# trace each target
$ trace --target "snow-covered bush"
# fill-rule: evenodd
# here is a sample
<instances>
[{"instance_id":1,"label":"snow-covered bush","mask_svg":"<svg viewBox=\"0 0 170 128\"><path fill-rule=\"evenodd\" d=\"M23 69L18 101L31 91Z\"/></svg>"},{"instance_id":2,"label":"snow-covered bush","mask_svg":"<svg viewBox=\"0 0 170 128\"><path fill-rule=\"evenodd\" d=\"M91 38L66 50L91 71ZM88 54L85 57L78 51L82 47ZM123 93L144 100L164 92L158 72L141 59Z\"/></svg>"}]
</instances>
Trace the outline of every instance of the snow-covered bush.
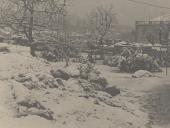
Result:
<instances>
[{"instance_id":1,"label":"snow-covered bush","mask_svg":"<svg viewBox=\"0 0 170 128\"><path fill-rule=\"evenodd\" d=\"M140 70L145 70L153 72L157 71L161 71L160 67L156 60L150 56L146 54L139 53L139 54L129 56L129 57L123 60L120 64L119 68L121 71L130 72L134 72Z\"/></svg>"}]
</instances>

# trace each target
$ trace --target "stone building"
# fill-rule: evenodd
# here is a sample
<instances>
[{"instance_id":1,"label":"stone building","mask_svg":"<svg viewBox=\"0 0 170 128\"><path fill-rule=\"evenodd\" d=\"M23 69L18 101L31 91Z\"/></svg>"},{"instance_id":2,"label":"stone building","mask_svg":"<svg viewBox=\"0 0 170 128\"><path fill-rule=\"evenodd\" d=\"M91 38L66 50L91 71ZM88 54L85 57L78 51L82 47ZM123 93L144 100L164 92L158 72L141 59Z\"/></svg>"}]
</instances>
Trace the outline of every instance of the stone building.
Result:
<instances>
[{"instance_id":1,"label":"stone building","mask_svg":"<svg viewBox=\"0 0 170 128\"><path fill-rule=\"evenodd\" d=\"M166 45L168 41L170 36L169 37L170 33L170 15L163 15L165 16L161 16L148 21L136 21L136 33L135 38L136 42L142 43L146 43L157 44Z\"/></svg>"}]
</instances>

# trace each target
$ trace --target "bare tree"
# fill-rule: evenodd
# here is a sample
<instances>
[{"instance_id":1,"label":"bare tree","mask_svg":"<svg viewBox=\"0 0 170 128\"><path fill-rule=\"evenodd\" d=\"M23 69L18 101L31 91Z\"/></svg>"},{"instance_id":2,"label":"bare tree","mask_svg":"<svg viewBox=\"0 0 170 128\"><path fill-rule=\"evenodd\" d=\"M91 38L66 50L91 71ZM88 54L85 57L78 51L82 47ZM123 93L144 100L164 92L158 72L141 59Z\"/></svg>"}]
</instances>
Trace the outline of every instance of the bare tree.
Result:
<instances>
[{"instance_id":1,"label":"bare tree","mask_svg":"<svg viewBox=\"0 0 170 128\"><path fill-rule=\"evenodd\" d=\"M96 44L100 47L101 47L101 57L104 58L104 41L106 37L112 30L113 29L115 24L117 23L116 14L114 11L112 6L110 7L105 7L101 6L99 7L98 7L89 14L88 16L90 27L90 35L92 35L92 40L96 40Z\"/></svg>"},{"instance_id":2,"label":"bare tree","mask_svg":"<svg viewBox=\"0 0 170 128\"><path fill-rule=\"evenodd\" d=\"M50 5L50 11L55 12L57 13L54 13L50 14L49 19L50 27L52 31L51 35L52 35L54 40L62 40L62 52L63 56L62 54L62 59L64 58L66 63L65 67L69 66L69 56L71 55L69 55L71 51L70 52L70 47L68 42L69 34L68 30L67 13L66 4L66 0L61 1L64 2L59 5L61 5L59 9L59 7L56 7L54 0L51 0ZM59 10L56 10L57 9Z\"/></svg>"},{"instance_id":3,"label":"bare tree","mask_svg":"<svg viewBox=\"0 0 170 128\"><path fill-rule=\"evenodd\" d=\"M28 40L30 44L30 51L31 55L35 56L34 48L32 44L34 41L34 32L38 31L53 30L52 28L58 26L58 23L56 19L53 18L56 17L59 15L63 15L63 9L65 5L65 0L6 0L4 4L2 5L1 6L1 18L0 22L8 27L12 28L15 31L19 33L23 33L26 37ZM52 23L56 23L57 24L52 24ZM63 3L64 1L64 5Z\"/></svg>"}]
</instances>

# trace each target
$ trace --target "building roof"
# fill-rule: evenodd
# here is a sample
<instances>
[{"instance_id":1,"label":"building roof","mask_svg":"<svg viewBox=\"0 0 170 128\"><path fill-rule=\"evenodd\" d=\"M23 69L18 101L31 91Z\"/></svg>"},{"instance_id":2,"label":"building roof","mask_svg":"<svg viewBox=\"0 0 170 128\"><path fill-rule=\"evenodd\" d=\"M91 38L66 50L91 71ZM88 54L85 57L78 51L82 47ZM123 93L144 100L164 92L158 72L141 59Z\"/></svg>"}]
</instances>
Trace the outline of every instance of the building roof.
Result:
<instances>
[{"instance_id":1,"label":"building roof","mask_svg":"<svg viewBox=\"0 0 170 128\"><path fill-rule=\"evenodd\" d=\"M170 21L170 14L164 14L166 15L159 16L152 19L150 20L153 21Z\"/></svg>"}]
</instances>

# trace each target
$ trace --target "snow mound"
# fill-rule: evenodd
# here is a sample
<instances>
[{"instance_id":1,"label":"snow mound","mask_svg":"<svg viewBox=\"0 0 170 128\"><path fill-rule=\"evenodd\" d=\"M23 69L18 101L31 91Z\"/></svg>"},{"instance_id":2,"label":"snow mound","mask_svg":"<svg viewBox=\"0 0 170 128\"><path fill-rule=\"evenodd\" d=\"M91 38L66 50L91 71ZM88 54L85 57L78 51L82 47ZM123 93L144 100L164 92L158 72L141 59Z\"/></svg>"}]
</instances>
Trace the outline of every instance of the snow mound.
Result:
<instances>
[{"instance_id":1,"label":"snow mound","mask_svg":"<svg viewBox=\"0 0 170 128\"><path fill-rule=\"evenodd\" d=\"M154 77L155 75L148 71L144 70L138 70L140 71L136 71L132 76L133 78L137 78L148 77Z\"/></svg>"},{"instance_id":2,"label":"snow mound","mask_svg":"<svg viewBox=\"0 0 170 128\"><path fill-rule=\"evenodd\" d=\"M19 73L19 74L12 77L16 82L20 83L24 86L30 90L35 89L41 89L45 88L43 89L50 88L58 88L60 86L64 86L64 85L61 79L57 78L55 78L52 76L48 74L46 74L40 73L35 75L31 74L23 73Z\"/></svg>"}]
</instances>

